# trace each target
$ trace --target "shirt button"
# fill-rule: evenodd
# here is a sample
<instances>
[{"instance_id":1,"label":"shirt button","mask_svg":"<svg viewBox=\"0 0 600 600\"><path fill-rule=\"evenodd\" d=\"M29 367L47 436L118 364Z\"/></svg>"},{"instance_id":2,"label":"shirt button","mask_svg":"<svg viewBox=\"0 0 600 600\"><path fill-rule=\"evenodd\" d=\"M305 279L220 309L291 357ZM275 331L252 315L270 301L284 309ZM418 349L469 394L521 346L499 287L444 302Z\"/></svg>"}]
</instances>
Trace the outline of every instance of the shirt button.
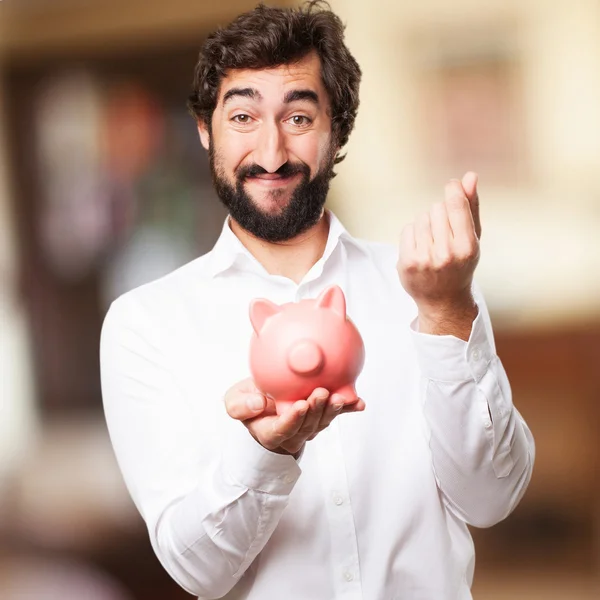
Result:
<instances>
[{"instance_id":1,"label":"shirt button","mask_svg":"<svg viewBox=\"0 0 600 600\"><path fill-rule=\"evenodd\" d=\"M492 424L492 422L488 419L487 418L484 422L484 427L487 429L491 428Z\"/></svg>"},{"instance_id":2,"label":"shirt button","mask_svg":"<svg viewBox=\"0 0 600 600\"><path fill-rule=\"evenodd\" d=\"M334 499L334 503L338 506L342 505L343 503L343 498L340 496L335 496Z\"/></svg>"},{"instance_id":3,"label":"shirt button","mask_svg":"<svg viewBox=\"0 0 600 600\"><path fill-rule=\"evenodd\" d=\"M354 578L353 574L349 571L345 571L344 574L344 578L347 582L351 582Z\"/></svg>"},{"instance_id":4,"label":"shirt button","mask_svg":"<svg viewBox=\"0 0 600 600\"><path fill-rule=\"evenodd\" d=\"M480 360L481 356L481 353L479 348L477 347L475 347L472 353L472 358L475 362L476 361Z\"/></svg>"},{"instance_id":5,"label":"shirt button","mask_svg":"<svg viewBox=\"0 0 600 600\"><path fill-rule=\"evenodd\" d=\"M295 480L290 475L286 475L284 478L284 482L287 484L289 484L293 482Z\"/></svg>"}]
</instances>

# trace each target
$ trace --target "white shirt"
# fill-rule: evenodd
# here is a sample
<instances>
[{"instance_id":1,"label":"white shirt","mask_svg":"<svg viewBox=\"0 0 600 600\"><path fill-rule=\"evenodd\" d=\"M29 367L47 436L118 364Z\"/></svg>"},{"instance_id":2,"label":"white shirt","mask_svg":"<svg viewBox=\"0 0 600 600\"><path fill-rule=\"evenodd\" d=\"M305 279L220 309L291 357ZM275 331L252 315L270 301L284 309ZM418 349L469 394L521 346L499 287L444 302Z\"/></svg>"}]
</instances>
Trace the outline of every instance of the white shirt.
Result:
<instances>
[{"instance_id":1,"label":"white shirt","mask_svg":"<svg viewBox=\"0 0 600 600\"><path fill-rule=\"evenodd\" d=\"M163 278L129 292L112 304L103 326L101 346L102 386L106 418L116 456L131 496L148 526L150 541L162 565L183 588L202 599L255 600L469 600L474 566L474 548L467 524L486 528L505 518L517 504L528 485L534 460L534 443L530 431L512 403L510 385L496 352L484 298L474 289L479 310L468 343L451 336L432 336L415 331L416 305L401 286L396 269L397 251L393 246L357 241L330 212L330 233L324 254L298 285L285 277L269 275L226 225L213 250ZM345 292L348 314L364 338L366 358L356 389L367 405L365 412L343 414L306 446L299 460L263 449L241 423L227 416L222 397L232 384L249 376L248 351L252 330L247 309L252 298L263 297L279 304L317 296L322 289L336 282Z\"/></svg>"}]
</instances>

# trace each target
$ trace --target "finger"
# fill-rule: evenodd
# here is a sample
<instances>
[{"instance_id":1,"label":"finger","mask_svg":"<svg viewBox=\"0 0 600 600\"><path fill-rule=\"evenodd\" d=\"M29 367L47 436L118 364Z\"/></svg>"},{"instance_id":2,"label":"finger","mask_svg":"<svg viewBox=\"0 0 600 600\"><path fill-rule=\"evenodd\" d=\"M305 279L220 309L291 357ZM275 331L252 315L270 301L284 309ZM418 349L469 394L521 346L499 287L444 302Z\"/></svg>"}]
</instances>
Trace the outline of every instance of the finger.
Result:
<instances>
[{"instance_id":1,"label":"finger","mask_svg":"<svg viewBox=\"0 0 600 600\"><path fill-rule=\"evenodd\" d=\"M323 388L316 388L311 394L307 400L310 407L299 433L307 437L316 431L318 431L319 424L326 408L328 404L329 395L329 391Z\"/></svg>"},{"instance_id":2,"label":"finger","mask_svg":"<svg viewBox=\"0 0 600 600\"><path fill-rule=\"evenodd\" d=\"M307 413L309 409L309 404L304 400L300 400L290 406L279 416L262 419L258 419L253 423L249 427L262 445L269 449L273 449L278 447L286 440L296 435L302 426Z\"/></svg>"},{"instance_id":3,"label":"finger","mask_svg":"<svg viewBox=\"0 0 600 600\"><path fill-rule=\"evenodd\" d=\"M333 420L337 415L341 414L343 410L346 405L342 397L335 397L339 395L333 395L329 400L326 406L318 426L318 430L321 431L327 427Z\"/></svg>"},{"instance_id":4,"label":"finger","mask_svg":"<svg viewBox=\"0 0 600 600\"><path fill-rule=\"evenodd\" d=\"M445 203L449 222L452 232L454 247L460 249L467 244L471 244L475 237L475 228L468 200L463 189L460 181L456 180L452 180L445 186Z\"/></svg>"},{"instance_id":5,"label":"finger","mask_svg":"<svg viewBox=\"0 0 600 600\"><path fill-rule=\"evenodd\" d=\"M452 235L446 205L441 202L434 204L431 209L430 216L431 226L433 238L433 242L434 254L438 264L443 265L447 263L450 258Z\"/></svg>"},{"instance_id":6,"label":"finger","mask_svg":"<svg viewBox=\"0 0 600 600\"><path fill-rule=\"evenodd\" d=\"M311 394L307 400L309 408L303 423L296 434L283 441L280 446L285 450L293 454L300 450L308 440L312 440L320 431L319 426L328 402L329 396L329 391L324 388L317 388Z\"/></svg>"},{"instance_id":7,"label":"finger","mask_svg":"<svg viewBox=\"0 0 600 600\"><path fill-rule=\"evenodd\" d=\"M351 405L345 405L341 412L342 413L361 412L365 410L366 406L365 402L361 399L360 398L357 402Z\"/></svg>"},{"instance_id":8,"label":"finger","mask_svg":"<svg viewBox=\"0 0 600 600\"><path fill-rule=\"evenodd\" d=\"M475 228L475 230L478 240L481 236L480 208L477 186L478 182L478 177L477 173L469 171L463 176L462 185L469 202Z\"/></svg>"},{"instance_id":9,"label":"finger","mask_svg":"<svg viewBox=\"0 0 600 600\"><path fill-rule=\"evenodd\" d=\"M427 211L419 216L416 220L414 228L415 228L415 234L416 248L419 255L423 258L429 257L433 242L431 227L430 216Z\"/></svg>"},{"instance_id":10,"label":"finger","mask_svg":"<svg viewBox=\"0 0 600 600\"><path fill-rule=\"evenodd\" d=\"M341 402L343 403L343 407L341 413L362 411L365 407L365 404L363 400L359 398L352 402L348 402L343 395L335 393L331 397L331 403L334 404Z\"/></svg>"}]
</instances>

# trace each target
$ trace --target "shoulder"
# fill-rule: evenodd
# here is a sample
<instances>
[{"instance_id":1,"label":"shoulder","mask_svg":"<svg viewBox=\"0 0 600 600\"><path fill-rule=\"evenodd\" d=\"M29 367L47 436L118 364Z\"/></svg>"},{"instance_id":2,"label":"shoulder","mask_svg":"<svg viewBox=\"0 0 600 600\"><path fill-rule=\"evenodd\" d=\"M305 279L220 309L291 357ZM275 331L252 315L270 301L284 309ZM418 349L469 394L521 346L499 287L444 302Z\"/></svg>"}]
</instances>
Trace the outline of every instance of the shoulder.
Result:
<instances>
[{"instance_id":1,"label":"shoulder","mask_svg":"<svg viewBox=\"0 0 600 600\"><path fill-rule=\"evenodd\" d=\"M180 310L191 301L191 298L202 294L202 287L206 287L210 281L209 268L210 252L187 263L164 276L128 291L112 301L104 320L103 329L119 326L137 328L149 325L163 329L173 321Z\"/></svg>"}]
</instances>

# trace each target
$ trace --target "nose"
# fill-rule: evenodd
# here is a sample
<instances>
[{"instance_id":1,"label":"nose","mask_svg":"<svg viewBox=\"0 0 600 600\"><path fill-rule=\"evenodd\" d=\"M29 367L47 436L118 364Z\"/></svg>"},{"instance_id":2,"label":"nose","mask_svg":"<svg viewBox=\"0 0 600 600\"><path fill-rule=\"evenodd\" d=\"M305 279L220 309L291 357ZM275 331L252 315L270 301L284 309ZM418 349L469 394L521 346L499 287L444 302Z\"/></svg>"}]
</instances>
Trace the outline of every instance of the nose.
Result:
<instances>
[{"instance_id":1,"label":"nose","mask_svg":"<svg viewBox=\"0 0 600 600\"><path fill-rule=\"evenodd\" d=\"M288 156L285 144L285 137L277 123L263 123L261 127L256 147L254 153L254 162L270 173L276 172L281 166L287 162Z\"/></svg>"},{"instance_id":2,"label":"nose","mask_svg":"<svg viewBox=\"0 0 600 600\"><path fill-rule=\"evenodd\" d=\"M317 344L311 340L307 339L302 339L293 344L287 354L287 362L290 369L295 373L299 375L309 376L317 374L323 370L325 359L322 348Z\"/></svg>"}]
</instances>

